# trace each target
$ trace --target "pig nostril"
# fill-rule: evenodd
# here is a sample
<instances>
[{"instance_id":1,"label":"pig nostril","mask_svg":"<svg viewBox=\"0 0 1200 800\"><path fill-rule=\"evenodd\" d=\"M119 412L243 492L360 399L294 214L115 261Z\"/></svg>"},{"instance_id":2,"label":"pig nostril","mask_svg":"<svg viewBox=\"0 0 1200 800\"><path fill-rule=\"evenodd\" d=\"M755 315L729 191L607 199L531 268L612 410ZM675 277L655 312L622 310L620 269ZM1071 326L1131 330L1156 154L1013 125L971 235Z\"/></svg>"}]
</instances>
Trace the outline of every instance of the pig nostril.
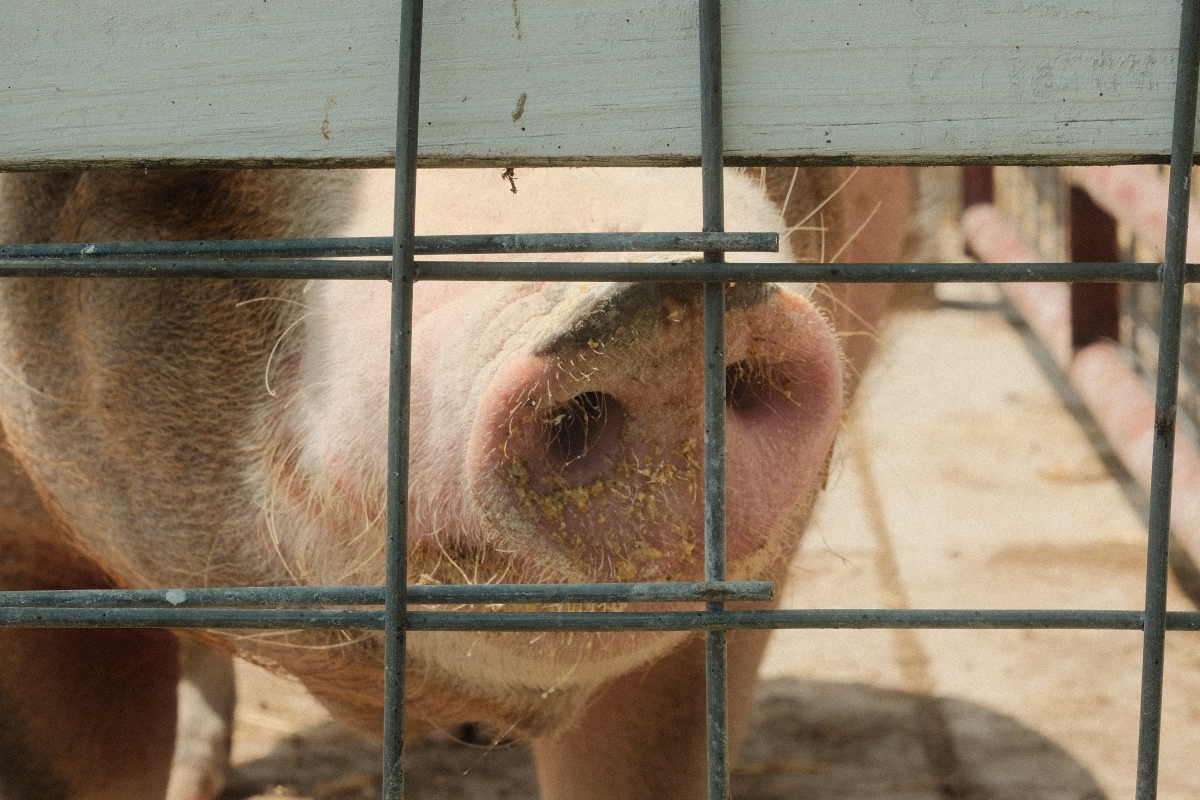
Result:
<instances>
[{"instance_id":1,"label":"pig nostril","mask_svg":"<svg viewBox=\"0 0 1200 800\"><path fill-rule=\"evenodd\" d=\"M739 361L726 367L726 404L729 410L744 415L750 415L769 410L776 410L776 406L780 400L790 400L790 394L782 379L770 365L751 361Z\"/></svg>"},{"instance_id":2,"label":"pig nostril","mask_svg":"<svg viewBox=\"0 0 1200 800\"><path fill-rule=\"evenodd\" d=\"M748 365L744 362L737 362L726 367L726 383L725 387L726 397L726 404L731 410L738 411L746 404L749 391L749 384L746 373Z\"/></svg>"},{"instance_id":3,"label":"pig nostril","mask_svg":"<svg viewBox=\"0 0 1200 800\"><path fill-rule=\"evenodd\" d=\"M566 468L586 458L598 448L607 449L602 445L618 434L622 415L619 403L609 395L599 392L585 392L552 409L544 421L546 428L546 439L552 452Z\"/></svg>"}]
</instances>

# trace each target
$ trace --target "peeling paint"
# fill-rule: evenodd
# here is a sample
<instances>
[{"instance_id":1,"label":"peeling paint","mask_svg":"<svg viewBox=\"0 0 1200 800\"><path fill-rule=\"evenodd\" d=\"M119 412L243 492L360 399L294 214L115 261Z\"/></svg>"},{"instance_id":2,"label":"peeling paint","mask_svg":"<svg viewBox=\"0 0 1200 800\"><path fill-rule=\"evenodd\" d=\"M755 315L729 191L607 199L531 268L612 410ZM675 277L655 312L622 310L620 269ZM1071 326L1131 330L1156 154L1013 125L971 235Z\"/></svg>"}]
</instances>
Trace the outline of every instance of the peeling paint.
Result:
<instances>
[{"instance_id":1,"label":"peeling paint","mask_svg":"<svg viewBox=\"0 0 1200 800\"><path fill-rule=\"evenodd\" d=\"M332 110L337 104L336 98L328 96L325 101L324 115L321 125L321 132L323 139L327 141L331 139L331 132L330 115Z\"/></svg>"}]
</instances>

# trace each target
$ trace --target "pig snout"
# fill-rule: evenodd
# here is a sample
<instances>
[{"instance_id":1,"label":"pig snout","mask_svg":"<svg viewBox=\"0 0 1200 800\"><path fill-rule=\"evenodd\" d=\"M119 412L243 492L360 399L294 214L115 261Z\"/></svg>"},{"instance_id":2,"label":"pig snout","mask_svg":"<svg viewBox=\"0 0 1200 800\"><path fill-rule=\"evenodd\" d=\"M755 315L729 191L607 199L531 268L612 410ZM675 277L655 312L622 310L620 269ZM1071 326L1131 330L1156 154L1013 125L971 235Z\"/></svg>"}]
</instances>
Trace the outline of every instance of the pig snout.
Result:
<instances>
[{"instance_id":1,"label":"pig snout","mask_svg":"<svg viewBox=\"0 0 1200 800\"><path fill-rule=\"evenodd\" d=\"M564 574L604 581L699 579L703 560L703 376L701 287L697 285L612 284L586 288L552 318L553 330L523 354L513 356L498 368L483 396L469 439L467 476L483 514L506 541L534 546ZM728 289L726 328L727 524L731 575L761 575L793 548L824 472L842 408L840 357L827 323L805 299L770 285L743 284Z\"/></svg>"}]
</instances>

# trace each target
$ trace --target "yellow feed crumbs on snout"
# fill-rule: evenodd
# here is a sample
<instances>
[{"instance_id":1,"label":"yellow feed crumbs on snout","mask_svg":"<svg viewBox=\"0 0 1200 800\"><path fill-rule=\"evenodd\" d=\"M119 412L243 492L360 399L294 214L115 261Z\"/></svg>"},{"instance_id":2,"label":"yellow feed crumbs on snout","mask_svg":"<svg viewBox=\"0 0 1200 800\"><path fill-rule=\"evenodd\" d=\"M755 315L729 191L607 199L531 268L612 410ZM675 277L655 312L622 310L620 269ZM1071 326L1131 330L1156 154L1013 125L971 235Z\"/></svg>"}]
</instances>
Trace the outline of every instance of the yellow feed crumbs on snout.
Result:
<instances>
[{"instance_id":1,"label":"yellow feed crumbs on snout","mask_svg":"<svg viewBox=\"0 0 1200 800\"><path fill-rule=\"evenodd\" d=\"M606 560L615 579L623 581L662 576L663 567L679 578L683 566L693 561L698 548L697 533L687 521L699 499L700 466L693 456L699 444L692 438L680 444L673 459L664 459L660 450L650 463L633 464L627 457L613 465L608 475L583 485L572 485L560 473L549 473L535 480L528 462L519 458L509 459L505 475L521 507L536 510L545 521L555 523L563 538L563 544L582 562L585 553L598 546L609 554ZM602 535L588 536L579 531L570 532L566 516L571 512L591 515L589 528Z\"/></svg>"},{"instance_id":2,"label":"yellow feed crumbs on snout","mask_svg":"<svg viewBox=\"0 0 1200 800\"><path fill-rule=\"evenodd\" d=\"M607 492L626 501L624 511L638 518L656 517L658 509L658 500L654 491L681 481L693 493L697 485L699 466L694 457L697 441L689 438L680 447L678 455L683 462L682 467L661 459L662 450L655 451L655 461L650 466L632 465L627 458L613 465L611 478L599 478L586 485L571 485L561 474L553 472L546 474L540 481L549 485L548 490L540 491L532 485L533 479L528 465L523 459L516 457L510 459L507 472L508 479L523 506L539 508L547 520L561 520L564 511L571 508L586 514L591 508L591 500Z\"/></svg>"}]
</instances>

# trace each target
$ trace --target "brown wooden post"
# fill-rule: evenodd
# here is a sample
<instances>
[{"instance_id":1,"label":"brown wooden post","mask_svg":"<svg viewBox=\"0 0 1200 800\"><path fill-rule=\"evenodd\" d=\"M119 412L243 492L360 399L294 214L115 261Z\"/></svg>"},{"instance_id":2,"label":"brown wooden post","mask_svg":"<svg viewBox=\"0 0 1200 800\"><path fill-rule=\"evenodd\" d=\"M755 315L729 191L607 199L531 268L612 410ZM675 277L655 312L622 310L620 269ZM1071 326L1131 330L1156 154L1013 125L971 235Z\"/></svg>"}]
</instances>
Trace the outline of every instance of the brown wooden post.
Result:
<instances>
[{"instance_id":1,"label":"brown wooden post","mask_svg":"<svg viewBox=\"0 0 1200 800\"><path fill-rule=\"evenodd\" d=\"M994 200L994 191L993 168L989 166L964 166L962 170L961 178L962 182L962 207L964 211L973 205L980 204L991 204ZM973 257L980 257L968 244L967 250Z\"/></svg>"},{"instance_id":2,"label":"brown wooden post","mask_svg":"<svg viewBox=\"0 0 1200 800\"><path fill-rule=\"evenodd\" d=\"M965 166L962 173L963 187L963 209L979 203L992 203L994 198L994 184L991 166Z\"/></svg>"},{"instance_id":3,"label":"brown wooden post","mask_svg":"<svg viewBox=\"0 0 1200 800\"><path fill-rule=\"evenodd\" d=\"M1070 257L1073 262L1112 263L1120 261L1116 220L1097 205L1083 189L1072 186L1069 197ZM1072 347L1077 350L1100 340L1117 340L1119 336L1120 301L1118 283L1076 283L1071 285L1071 315Z\"/></svg>"}]
</instances>

